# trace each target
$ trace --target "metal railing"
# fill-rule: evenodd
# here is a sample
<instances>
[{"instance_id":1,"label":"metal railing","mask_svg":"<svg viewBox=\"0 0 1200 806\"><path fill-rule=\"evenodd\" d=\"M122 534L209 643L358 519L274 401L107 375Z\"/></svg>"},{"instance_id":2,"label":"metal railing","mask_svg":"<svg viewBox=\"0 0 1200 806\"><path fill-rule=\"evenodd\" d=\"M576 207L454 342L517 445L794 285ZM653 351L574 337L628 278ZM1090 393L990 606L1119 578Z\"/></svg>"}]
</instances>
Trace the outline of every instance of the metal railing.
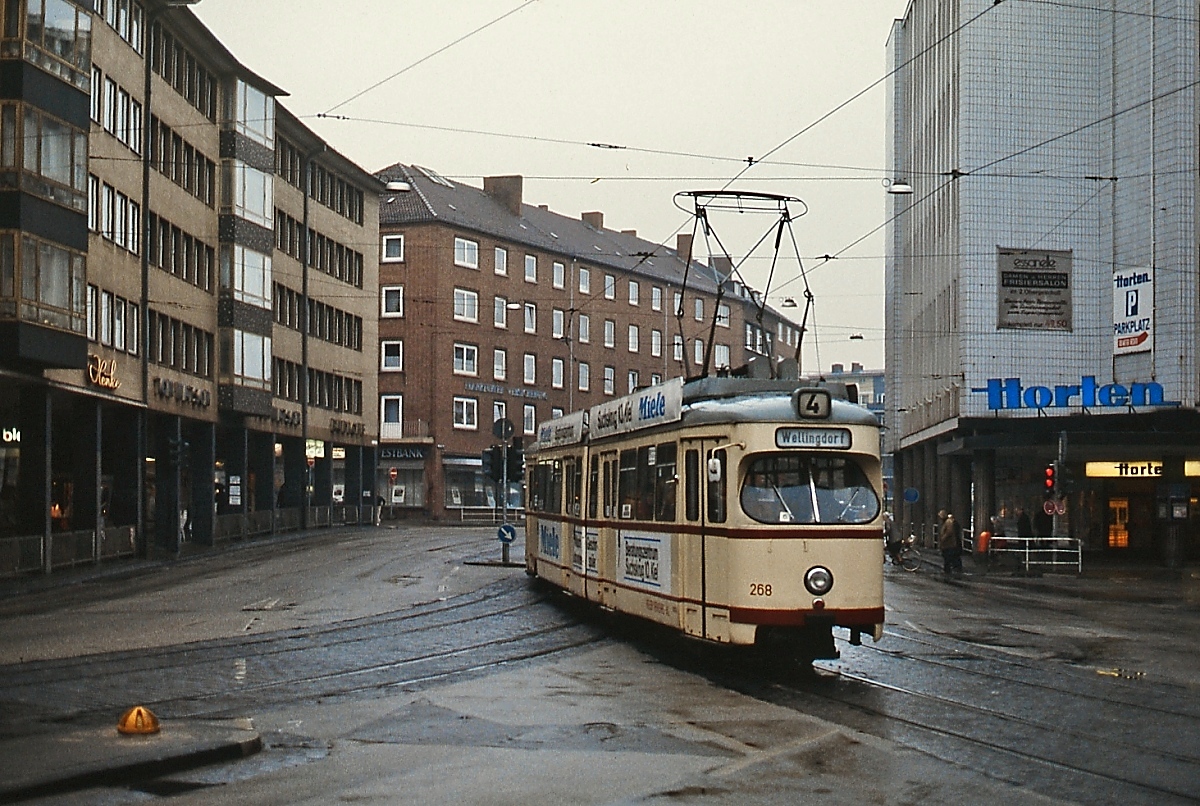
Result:
<instances>
[{"instance_id":1,"label":"metal railing","mask_svg":"<svg viewBox=\"0 0 1200 806\"><path fill-rule=\"evenodd\" d=\"M79 565L98 563L102 560L134 555L136 551L135 530L134 526L118 526L95 530L77 530L51 533L49 540L49 557L47 557L46 538L42 535L15 536L0 538L0 577L9 577L27 573L73 567Z\"/></svg>"},{"instance_id":2,"label":"metal railing","mask_svg":"<svg viewBox=\"0 0 1200 806\"><path fill-rule=\"evenodd\" d=\"M1057 537L1015 537L1002 536L991 538L987 548L989 558L999 560L1005 558L1013 558L1026 573L1033 567L1073 567L1078 575L1082 572L1082 554L1081 541L1073 538Z\"/></svg>"}]
</instances>

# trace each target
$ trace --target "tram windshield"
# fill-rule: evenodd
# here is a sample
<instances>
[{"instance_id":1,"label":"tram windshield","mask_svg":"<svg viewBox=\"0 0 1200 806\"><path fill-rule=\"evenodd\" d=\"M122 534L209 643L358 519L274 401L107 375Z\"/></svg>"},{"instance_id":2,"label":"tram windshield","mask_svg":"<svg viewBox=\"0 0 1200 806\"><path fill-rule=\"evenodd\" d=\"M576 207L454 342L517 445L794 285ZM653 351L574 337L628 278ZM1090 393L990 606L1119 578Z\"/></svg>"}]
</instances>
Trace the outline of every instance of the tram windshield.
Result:
<instances>
[{"instance_id":1,"label":"tram windshield","mask_svg":"<svg viewBox=\"0 0 1200 806\"><path fill-rule=\"evenodd\" d=\"M880 505L878 497L860 466L846 457L820 454L790 452L757 456L750 464L740 495L741 508L750 518L763 523L833 524L846 523L857 524L871 522L878 514Z\"/></svg>"}]
</instances>

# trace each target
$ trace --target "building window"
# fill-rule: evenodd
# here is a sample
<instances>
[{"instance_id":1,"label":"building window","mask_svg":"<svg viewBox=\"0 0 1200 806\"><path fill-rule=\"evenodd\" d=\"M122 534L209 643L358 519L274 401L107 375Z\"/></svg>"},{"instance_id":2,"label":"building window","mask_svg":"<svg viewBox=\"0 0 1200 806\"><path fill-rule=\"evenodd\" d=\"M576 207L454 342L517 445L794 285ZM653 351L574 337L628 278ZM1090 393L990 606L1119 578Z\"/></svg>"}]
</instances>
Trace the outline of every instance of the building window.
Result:
<instances>
[{"instance_id":1,"label":"building window","mask_svg":"<svg viewBox=\"0 0 1200 806\"><path fill-rule=\"evenodd\" d=\"M552 279L553 287L557 289L563 289L565 286L565 265L560 262L553 262L553 275Z\"/></svg>"},{"instance_id":2,"label":"building window","mask_svg":"<svg viewBox=\"0 0 1200 806\"><path fill-rule=\"evenodd\" d=\"M590 343L590 319L589 315L583 314L578 315L578 341L581 343Z\"/></svg>"},{"instance_id":3,"label":"building window","mask_svg":"<svg viewBox=\"0 0 1200 806\"><path fill-rule=\"evenodd\" d=\"M269 255L238 245L224 245L221 250L221 284L223 288L231 289L236 300L261 308L268 309L272 308L272 259Z\"/></svg>"},{"instance_id":4,"label":"building window","mask_svg":"<svg viewBox=\"0 0 1200 806\"><path fill-rule=\"evenodd\" d=\"M270 389L271 371L271 338L234 329L233 334L233 372L235 383L244 386L265 389Z\"/></svg>"},{"instance_id":5,"label":"building window","mask_svg":"<svg viewBox=\"0 0 1200 806\"><path fill-rule=\"evenodd\" d=\"M384 441L401 439L403 435L402 413L403 409L403 397L399 395L385 395L380 397L380 439Z\"/></svg>"},{"instance_id":6,"label":"building window","mask_svg":"<svg viewBox=\"0 0 1200 806\"><path fill-rule=\"evenodd\" d=\"M404 317L404 286L385 286L381 288L381 317Z\"/></svg>"},{"instance_id":7,"label":"building window","mask_svg":"<svg viewBox=\"0 0 1200 806\"><path fill-rule=\"evenodd\" d=\"M523 380L525 384L530 385L536 384L536 356L527 352L524 356L524 367Z\"/></svg>"},{"instance_id":8,"label":"building window","mask_svg":"<svg viewBox=\"0 0 1200 806\"><path fill-rule=\"evenodd\" d=\"M662 307L662 302L663 296L662 289L656 286L652 288L652 293L651 306L653 311L660 311Z\"/></svg>"},{"instance_id":9,"label":"building window","mask_svg":"<svg viewBox=\"0 0 1200 806\"><path fill-rule=\"evenodd\" d=\"M507 276L507 249L496 247L494 251L494 273L497 275Z\"/></svg>"},{"instance_id":10,"label":"building window","mask_svg":"<svg viewBox=\"0 0 1200 806\"><path fill-rule=\"evenodd\" d=\"M580 362L577 367L578 377L578 387L579 391L586 392L590 390L590 365L586 362Z\"/></svg>"},{"instance_id":11,"label":"building window","mask_svg":"<svg viewBox=\"0 0 1200 806\"><path fill-rule=\"evenodd\" d=\"M494 326L498 328L507 328L507 306L508 302L506 298L498 296L494 298Z\"/></svg>"},{"instance_id":12,"label":"building window","mask_svg":"<svg viewBox=\"0 0 1200 806\"><path fill-rule=\"evenodd\" d=\"M565 367L563 359L559 358L552 358L552 386L556 389L562 389L564 386L564 371Z\"/></svg>"},{"instance_id":13,"label":"building window","mask_svg":"<svg viewBox=\"0 0 1200 806\"><path fill-rule=\"evenodd\" d=\"M453 368L454 374L475 376L477 374L477 358L478 348L474 345L459 343L455 343L453 347L454 353L454 361Z\"/></svg>"},{"instance_id":14,"label":"building window","mask_svg":"<svg viewBox=\"0 0 1200 806\"><path fill-rule=\"evenodd\" d=\"M537 313L536 305L533 303L525 303L524 308L524 331L527 333L536 333Z\"/></svg>"},{"instance_id":15,"label":"building window","mask_svg":"<svg viewBox=\"0 0 1200 806\"><path fill-rule=\"evenodd\" d=\"M454 415L453 427L457 429L477 430L477 414L478 402L475 398L463 397L453 397L453 409Z\"/></svg>"},{"instance_id":16,"label":"building window","mask_svg":"<svg viewBox=\"0 0 1200 806\"><path fill-rule=\"evenodd\" d=\"M716 344L714 348L714 363L716 370L730 367L730 346L725 344Z\"/></svg>"},{"instance_id":17,"label":"building window","mask_svg":"<svg viewBox=\"0 0 1200 806\"><path fill-rule=\"evenodd\" d=\"M506 402L497 400L498 401L493 401L493 423L506 419Z\"/></svg>"},{"instance_id":18,"label":"building window","mask_svg":"<svg viewBox=\"0 0 1200 806\"><path fill-rule=\"evenodd\" d=\"M236 88L236 95L231 99L235 106L234 113L230 117L234 119L238 131L261 144L273 148L275 143L274 125L275 113L275 99L239 79ZM192 75L188 70L188 78Z\"/></svg>"},{"instance_id":19,"label":"building window","mask_svg":"<svg viewBox=\"0 0 1200 806\"><path fill-rule=\"evenodd\" d=\"M531 435L536 433L537 420L536 415L536 407L531 404L525 404L523 412L523 431L525 435Z\"/></svg>"},{"instance_id":20,"label":"building window","mask_svg":"<svg viewBox=\"0 0 1200 806\"><path fill-rule=\"evenodd\" d=\"M98 341L99 335L99 330L98 319L99 313L98 309L99 305L99 290L97 286L91 285L87 285L86 314L86 328L87 338L92 342Z\"/></svg>"},{"instance_id":21,"label":"building window","mask_svg":"<svg viewBox=\"0 0 1200 806\"><path fill-rule=\"evenodd\" d=\"M552 312L552 337L559 339L564 338L565 334L565 310L555 308Z\"/></svg>"},{"instance_id":22,"label":"building window","mask_svg":"<svg viewBox=\"0 0 1200 806\"><path fill-rule=\"evenodd\" d=\"M697 321L703 321L704 317L704 302L702 298L696 298L694 301L694 319Z\"/></svg>"},{"instance_id":23,"label":"building window","mask_svg":"<svg viewBox=\"0 0 1200 806\"><path fill-rule=\"evenodd\" d=\"M579 272L579 292L585 294L590 294L590 269L580 267Z\"/></svg>"},{"instance_id":24,"label":"building window","mask_svg":"<svg viewBox=\"0 0 1200 806\"><path fill-rule=\"evenodd\" d=\"M640 380L639 372L635 370L631 370L628 374L628 394L632 394L639 388Z\"/></svg>"},{"instance_id":25,"label":"building window","mask_svg":"<svg viewBox=\"0 0 1200 806\"><path fill-rule=\"evenodd\" d=\"M531 255L525 255L524 262L525 269L524 276L525 281L529 283L537 283L537 260L535 256Z\"/></svg>"},{"instance_id":26,"label":"building window","mask_svg":"<svg viewBox=\"0 0 1200 806\"><path fill-rule=\"evenodd\" d=\"M454 303L453 316L455 320L469 322L478 322L478 294L474 291L458 288L454 288Z\"/></svg>"},{"instance_id":27,"label":"building window","mask_svg":"<svg viewBox=\"0 0 1200 806\"><path fill-rule=\"evenodd\" d=\"M628 327L628 352L635 353L639 352L640 346L640 335L639 326L630 324Z\"/></svg>"},{"instance_id":28,"label":"building window","mask_svg":"<svg viewBox=\"0 0 1200 806\"><path fill-rule=\"evenodd\" d=\"M673 338L673 360L678 362L683 360L684 345L682 336L676 334Z\"/></svg>"},{"instance_id":29,"label":"building window","mask_svg":"<svg viewBox=\"0 0 1200 806\"><path fill-rule=\"evenodd\" d=\"M615 348L615 322L612 320L605 320L604 325L603 343L606 348Z\"/></svg>"},{"instance_id":30,"label":"building window","mask_svg":"<svg viewBox=\"0 0 1200 806\"><path fill-rule=\"evenodd\" d=\"M615 299L615 295L616 279L614 275L606 274L604 280L604 298L611 300Z\"/></svg>"},{"instance_id":31,"label":"building window","mask_svg":"<svg viewBox=\"0 0 1200 806\"><path fill-rule=\"evenodd\" d=\"M381 370L394 372L403 371L403 341L399 340L383 340L381 343Z\"/></svg>"},{"instance_id":32,"label":"building window","mask_svg":"<svg viewBox=\"0 0 1200 806\"><path fill-rule=\"evenodd\" d=\"M603 384L604 395L611 395L615 394L615 368L611 366L606 366L604 369Z\"/></svg>"},{"instance_id":33,"label":"building window","mask_svg":"<svg viewBox=\"0 0 1200 806\"><path fill-rule=\"evenodd\" d=\"M694 339L694 363L702 366L704 358L704 342L700 339Z\"/></svg>"},{"instance_id":34,"label":"building window","mask_svg":"<svg viewBox=\"0 0 1200 806\"><path fill-rule=\"evenodd\" d=\"M658 385L662 383L662 375L658 373L652 373L651 378L651 385L653 386Z\"/></svg>"},{"instance_id":35,"label":"building window","mask_svg":"<svg viewBox=\"0 0 1200 806\"><path fill-rule=\"evenodd\" d=\"M651 333L651 353L653 357L660 357L662 353L662 332L654 328Z\"/></svg>"},{"instance_id":36,"label":"building window","mask_svg":"<svg viewBox=\"0 0 1200 806\"><path fill-rule=\"evenodd\" d=\"M404 262L404 235L384 235L382 241L382 262Z\"/></svg>"},{"instance_id":37,"label":"building window","mask_svg":"<svg viewBox=\"0 0 1200 806\"><path fill-rule=\"evenodd\" d=\"M717 313L716 324L726 328L730 327L731 316L730 315L730 305L722 303L717 308Z\"/></svg>"},{"instance_id":38,"label":"building window","mask_svg":"<svg viewBox=\"0 0 1200 806\"><path fill-rule=\"evenodd\" d=\"M506 380L507 374L507 353L505 349L499 348L494 348L494 362L493 375L495 380Z\"/></svg>"},{"instance_id":39,"label":"building window","mask_svg":"<svg viewBox=\"0 0 1200 806\"><path fill-rule=\"evenodd\" d=\"M558 419L564 416L564 410L560 407L552 407L551 412L551 419Z\"/></svg>"},{"instance_id":40,"label":"building window","mask_svg":"<svg viewBox=\"0 0 1200 806\"><path fill-rule=\"evenodd\" d=\"M112 310L113 308L114 297L112 293L107 291L102 291L100 297L100 343L106 346L111 346L113 342Z\"/></svg>"},{"instance_id":41,"label":"building window","mask_svg":"<svg viewBox=\"0 0 1200 806\"><path fill-rule=\"evenodd\" d=\"M226 209L231 208L233 214L269 229L274 227L273 181L269 174L238 160L232 160L227 165L228 181L225 189ZM232 191L232 200L228 197Z\"/></svg>"},{"instance_id":42,"label":"building window","mask_svg":"<svg viewBox=\"0 0 1200 806\"><path fill-rule=\"evenodd\" d=\"M454 241L454 259L455 265L468 268L478 269L478 243L465 239L456 237Z\"/></svg>"},{"instance_id":43,"label":"building window","mask_svg":"<svg viewBox=\"0 0 1200 806\"><path fill-rule=\"evenodd\" d=\"M631 280L628 283L629 304L632 306L638 306L640 303L640 291L639 282Z\"/></svg>"}]
</instances>

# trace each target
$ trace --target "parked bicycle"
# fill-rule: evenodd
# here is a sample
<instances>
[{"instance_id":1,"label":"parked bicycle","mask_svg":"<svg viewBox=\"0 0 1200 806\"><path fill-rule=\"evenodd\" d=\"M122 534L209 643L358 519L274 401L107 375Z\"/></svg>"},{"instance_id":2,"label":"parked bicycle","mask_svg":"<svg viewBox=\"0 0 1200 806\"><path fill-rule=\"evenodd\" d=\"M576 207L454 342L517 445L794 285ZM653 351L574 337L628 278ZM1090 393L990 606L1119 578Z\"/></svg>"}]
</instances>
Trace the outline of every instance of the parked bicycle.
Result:
<instances>
[{"instance_id":1,"label":"parked bicycle","mask_svg":"<svg viewBox=\"0 0 1200 806\"><path fill-rule=\"evenodd\" d=\"M900 548L892 558L893 564L898 565L908 571L917 571L920 567L922 562L922 558L919 550L916 546L916 535L910 532L910 535L902 540Z\"/></svg>"}]
</instances>

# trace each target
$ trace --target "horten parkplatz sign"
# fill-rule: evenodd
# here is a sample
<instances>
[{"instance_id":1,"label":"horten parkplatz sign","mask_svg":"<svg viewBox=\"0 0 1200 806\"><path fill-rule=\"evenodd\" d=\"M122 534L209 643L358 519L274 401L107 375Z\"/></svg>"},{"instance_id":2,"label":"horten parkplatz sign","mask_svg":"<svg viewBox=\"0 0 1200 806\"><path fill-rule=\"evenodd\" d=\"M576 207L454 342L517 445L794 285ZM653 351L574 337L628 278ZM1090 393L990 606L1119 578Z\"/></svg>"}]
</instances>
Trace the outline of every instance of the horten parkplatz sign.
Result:
<instances>
[{"instance_id":1,"label":"horten parkplatz sign","mask_svg":"<svg viewBox=\"0 0 1200 806\"><path fill-rule=\"evenodd\" d=\"M1179 402L1166 400L1163 386L1156 382L1134 382L1127 384L1110 383L1101 385L1094 376L1083 376L1078 384L1063 384L1052 386L1024 385L1021 378L988 379L986 387L972 388L972 393L987 395L987 408L993 411L1023 409L1043 409L1159 407L1179 407Z\"/></svg>"}]
</instances>

